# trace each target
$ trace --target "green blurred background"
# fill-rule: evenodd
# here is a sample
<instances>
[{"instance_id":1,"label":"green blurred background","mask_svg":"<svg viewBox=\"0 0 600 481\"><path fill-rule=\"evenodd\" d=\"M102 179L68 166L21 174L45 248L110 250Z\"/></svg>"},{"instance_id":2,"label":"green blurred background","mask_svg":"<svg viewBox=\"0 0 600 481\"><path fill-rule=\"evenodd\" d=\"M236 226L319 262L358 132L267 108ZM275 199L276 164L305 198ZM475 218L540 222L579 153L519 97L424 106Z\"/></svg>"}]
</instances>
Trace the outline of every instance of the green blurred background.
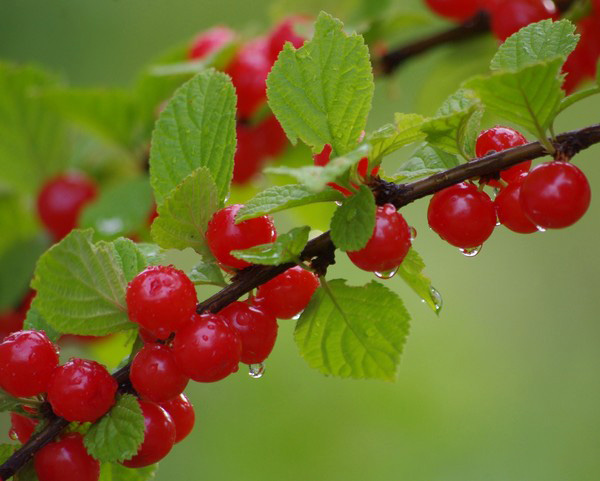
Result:
<instances>
[{"instance_id":1,"label":"green blurred background","mask_svg":"<svg viewBox=\"0 0 600 481\"><path fill-rule=\"evenodd\" d=\"M499 227L476 258L465 258L427 229L424 201L406 208L405 215L419 233L414 245L427 261L427 271L445 300L438 319L397 278L385 282L402 295L413 317L412 328L396 383L350 381L325 378L305 365L292 341L293 321L281 322L279 339L262 379L253 380L243 371L218 384L190 385L189 392L198 416L196 430L162 462L157 480L186 480L503 481L591 481L600 479L600 256L598 252L600 196L595 196L586 217L571 229L522 237ZM141 67L166 48L188 40L194 33L218 23L257 33L282 13L330 11L346 19L356 14L361 2L290 1L274 4L268 1L146 0L2 0L0 7L0 58L21 62L36 62L57 71L76 85L129 85ZM399 110L430 114L467 74L483 70L483 62L469 62L480 51L489 52L489 42L440 50L410 63L394 79L379 81L370 126L378 127ZM557 131L599 122L600 98L585 101L559 119ZM600 186L600 148L595 147L577 157L593 186ZM342 255L329 277L347 276L353 284L370 280L370 276L352 269ZM391 5L419 13L420 1L414 0ZM432 26L426 25L410 33L423 34ZM365 0L367 8L380 2Z\"/></svg>"}]
</instances>

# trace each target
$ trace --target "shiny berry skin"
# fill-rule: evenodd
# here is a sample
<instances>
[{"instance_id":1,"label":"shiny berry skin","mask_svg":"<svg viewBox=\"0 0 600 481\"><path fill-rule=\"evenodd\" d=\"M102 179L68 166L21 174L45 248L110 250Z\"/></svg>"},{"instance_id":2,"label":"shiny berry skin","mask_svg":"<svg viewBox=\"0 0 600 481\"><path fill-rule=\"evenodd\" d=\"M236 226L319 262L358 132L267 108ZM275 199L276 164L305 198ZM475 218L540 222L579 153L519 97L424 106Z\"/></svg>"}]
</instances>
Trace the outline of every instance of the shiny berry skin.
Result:
<instances>
[{"instance_id":1,"label":"shiny berry skin","mask_svg":"<svg viewBox=\"0 0 600 481\"><path fill-rule=\"evenodd\" d=\"M404 218L391 203L376 207L376 224L372 235L365 247L357 251L348 251L347 255L356 266L365 271L380 272L390 271L400 265L411 247L411 238L410 229Z\"/></svg>"},{"instance_id":2,"label":"shiny berry skin","mask_svg":"<svg viewBox=\"0 0 600 481\"><path fill-rule=\"evenodd\" d=\"M306 39L298 34L295 29L299 25L306 25L310 23L308 18L300 16L292 16L285 19L280 23L276 27L271 33L268 38L268 52L270 60L274 63L277 59L280 52L284 47L285 43L289 42L297 49L301 47Z\"/></svg>"},{"instance_id":3,"label":"shiny berry skin","mask_svg":"<svg viewBox=\"0 0 600 481\"><path fill-rule=\"evenodd\" d=\"M499 192L496 197L494 202L499 222L512 231L519 233L532 233L537 231L537 227L527 218L522 208L519 200L522 182L525 177L521 180L510 183Z\"/></svg>"},{"instance_id":4,"label":"shiny berry skin","mask_svg":"<svg viewBox=\"0 0 600 481\"><path fill-rule=\"evenodd\" d=\"M278 325L274 315L258 307L242 302L234 302L219 312L230 327L236 330L240 338L242 346L240 361L246 364L262 363L270 354L274 346L277 337Z\"/></svg>"},{"instance_id":5,"label":"shiny berry skin","mask_svg":"<svg viewBox=\"0 0 600 481\"><path fill-rule=\"evenodd\" d=\"M299 266L294 266L258 288L256 296L253 300L252 303L271 313L278 319L289 319L295 316L305 309L315 291L319 286L319 281L317 276L311 272Z\"/></svg>"},{"instance_id":6,"label":"shiny berry skin","mask_svg":"<svg viewBox=\"0 0 600 481\"><path fill-rule=\"evenodd\" d=\"M180 395L168 401L160 403L159 404L171 417L175 425L176 434L175 443L179 442L186 438L191 432L194 426L195 420L195 414L193 406L184 394L180 394Z\"/></svg>"},{"instance_id":7,"label":"shiny berry skin","mask_svg":"<svg viewBox=\"0 0 600 481\"><path fill-rule=\"evenodd\" d=\"M49 443L39 450L34 456L34 467L39 481L97 481L100 476L100 463L89 455L83 443L83 438L80 433L74 432L63 436L60 440Z\"/></svg>"},{"instance_id":8,"label":"shiny berry skin","mask_svg":"<svg viewBox=\"0 0 600 481\"><path fill-rule=\"evenodd\" d=\"M46 337L45 332L24 330L16 332L6 337L0 345L0 387L15 397L32 397L47 391L50 376L58 365L59 360L56 346Z\"/></svg>"},{"instance_id":9,"label":"shiny berry skin","mask_svg":"<svg viewBox=\"0 0 600 481\"><path fill-rule=\"evenodd\" d=\"M133 386L137 393L144 398L154 402L159 402L166 401L175 397L182 393L188 383L189 378L180 372L175 362L172 352L167 346L156 344L148 344L141 349L135 356L131 366L130 377Z\"/></svg>"},{"instance_id":10,"label":"shiny berry skin","mask_svg":"<svg viewBox=\"0 0 600 481\"><path fill-rule=\"evenodd\" d=\"M221 265L230 268L242 269L252 264L236 258L229 253L233 250L243 250L257 245L275 242L277 235L271 216L263 216L247 220L236 224L235 219L236 214L243 206L239 204L234 204L218 211L214 214L209 222L206 234L206 241L211 251Z\"/></svg>"},{"instance_id":11,"label":"shiny berry skin","mask_svg":"<svg viewBox=\"0 0 600 481\"><path fill-rule=\"evenodd\" d=\"M246 119L252 116L260 106L266 102L266 79L270 71L272 65L268 55L268 50L266 40L262 38L250 42L240 48L225 71L230 76L237 93L237 109L238 117L242 119Z\"/></svg>"},{"instance_id":12,"label":"shiny berry skin","mask_svg":"<svg viewBox=\"0 0 600 481\"><path fill-rule=\"evenodd\" d=\"M458 21L464 21L475 15L480 9L481 0L426 0L428 7L435 13L443 17Z\"/></svg>"},{"instance_id":13,"label":"shiny berry skin","mask_svg":"<svg viewBox=\"0 0 600 481\"><path fill-rule=\"evenodd\" d=\"M70 421L93 422L105 414L114 404L117 387L117 382L108 372L105 367L94 361L74 358L56 369L50 379L48 390L48 399L55 414Z\"/></svg>"},{"instance_id":14,"label":"shiny berry skin","mask_svg":"<svg viewBox=\"0 0 600 481\"><path fill-rule=\"evenodd\" d=\"M46 182L39 193L37 200L37 207L39 216L43 224L56 240L60 240L77 226L79 216L84 206L96 198L97 194L97 188L95 183L82 173L69 172L60 175Z\"/></svg>"},{"instance_id":15,"label":"shiny berry skin","mask_svg":"<svg viewBox=\"0 0 600 481\"><path fill-rule=\"evenodd\" d=\"M214 382L220 380L237 371L242 352L242 344L238 332L227 324L221 315L198 315L194 314L191 319L177 334L173 343L173 353L178 367L185 375L198 382Z\"/></svg>"},{"instance_id":16,"label":"shiny berry skin","mask_svg":"<svg viewBox=\"0 0 600 481\"><path fill-rule=\"evenodd\" d=\"M528 174L521 187L520 200L523 210L528 218L536 225L543 228L550 228L555 229L567 227L578 221L585 213L590 205L591 197L591 191L587 178L579 168L569 162L547 162L537 166Z\"/></svg>"},{"instance_id":17,"label":"shiny berry skin","mask_svg":"<svg viewBox=\"0 0 600 481\"><path fill-rule=\"evenodd\" d=\"M491 16L491 27L494 34L500 41L504 41L510 36L522 28L532 23L551 18L558 18L556 7L551 0L490 0L487 7Z\"/></svg>"},{"instance_id":18,"label":"shiny berry skin","mask_svg":"<svg viewBox=\"0 0 600 481\"><path fill-rule=\"evenodd\" d=\"M188 52L188 58L194 60L200 60L214 53L235 40L236 36L235 31L223 26L217 26L199 34L194 40Z\"/></svg>"},{"instance_id":19,"label":"shiny berry skin","mask_svg":"<svg viewBox=\"0 0 600 481\"><path fill-rule=\"evenodd\" d=\"M161 407L157 404L148 401L140 400L139 402L144 418L144 439L137 453L129 460L123 461L122 464L127 467L134 468L144 467L157 462L164 458L171 450L175 442L176 435L175 424L169 414Z\"/></svg>"},{"instance_id":20,"label":"shiny berry skin","mask_svg":"<svg viewBox=\"0 0 600 481\"><path fill-rule=\"evenodd\" d=\"M162 339L167 338L171 332L177 331L189 318L196 308L197 297L194 285L183 272L171 266L150 266L135 277L129 284L127 288L126 297L129 318Z\"/></svg>"},{"instance_id":21,"label":"shiny berry skin","mask_svg":"<svg viewBox=\"0 0 600 481\"><path fill-rule=\"evenodd\" d=\"M478 190L474 184L464 182L444 189L433 196L428 207L428 218L429 226L443 239L452 245L462 249L466 249L478 247L486 241L492 233L496 224L496 216L494 204L486 193Z\"/></svg>"},{"instance_id":22,"label":"shiny berry skin","mask_svg":"<svg viewBox=\"0 0 600 481\"><path fill-rule=\"evenodd\" d=\"M25 444L30 438L34 431L37 424L38 424L38 420L27 417L17 413L11 412L10 414L11 422L11 426L9 434L10 437L19 441L20 443Z\"/></svg>"},{"instance_id":23,"label":"shiny berry skin","mask_svg":"<svg viewBox=\"0 0 600 481\"><path fill-rule=\"evenodd\" d=\"M497 126L490 129L482 131L477 138L476 147L476 153L477 157L483 157L489 154L526 144L527 140L521 133L508 127ZM531 166L531 159L511 167L500 172L501 179L508 183L515 181L524 173L528 172ZM487 182L490 186L499 188L500 184L496 180L491 180Z\"/></svg>"}]
</instances>

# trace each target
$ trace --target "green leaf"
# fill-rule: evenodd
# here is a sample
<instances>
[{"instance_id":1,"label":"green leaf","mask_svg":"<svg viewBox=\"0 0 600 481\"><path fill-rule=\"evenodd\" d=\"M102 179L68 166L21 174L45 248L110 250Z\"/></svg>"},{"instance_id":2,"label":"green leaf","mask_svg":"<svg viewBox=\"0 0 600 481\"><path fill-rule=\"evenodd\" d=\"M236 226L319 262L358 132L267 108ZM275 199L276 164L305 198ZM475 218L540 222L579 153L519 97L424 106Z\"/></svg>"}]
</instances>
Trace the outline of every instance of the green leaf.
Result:
<instances>
[{"instance_id":1,"label":"green leaf","mask_svg":"<svg viewBox=\"0 0 600 481\"><path fill-rule=\"evenodd\" d=\"M107 414L91 426L84 438L84 444L89 454L101 462L119 462L132 458L137 452L144 439L144 417L137 398L130 394L123 394Z\"/></svg>"},{"instance_id":2,"label":"green leaf","mask_svg":"<svg viewBox=\"0 0 600 481\"><path fill-rule=\"evenodd\" d=\"M412 248L411 248L398 270L398 274L407 284L436 314L440 313L442 306L442 299L439 293L431 284L431 280L423 274L425 264L420 255Z\"/></svg>"},{"instance_id":3,"label":"green leaf","mask_svg":"<svg viewBox=\"0 0 600 481\"><path fill-rule=\"evenodd\" d=\"M201 166L208 169L217 187L219 201L223 201L228 195L233 169L233 161L236 143L235 138L235 125L236 97L230 78L225 74L211 70L199 74L179 88L159 117L152 139L150 158L150 167L151 181L157 203L160 207L170 192L176 187L189 175Z\"/></svg>"},{"instance_id":4,"label":"green leaf","mask_svg":"<svg viewBox=\"0 0 600 481\"><path fill-rule=\"evenodd\" d=\"M147 259L132 240L125 238L118 238L113 243L115 249L126 281L129 282L143 270L147 267L148 263Z\"/></svg>"},{"instance_id":5,"label":"green leaf","mask_svg":"<svg viewBox=\"0 0 600 481\"><path fill-rule=\"evenodd\" d=\"M518 70L541 61L550 60L560 56L564 61L575 48L578 42L579 36L575 34L575 26L568 20L553 21L548 19L526 26L508 38L499 48L491 63L491 70Z\"/></svg>"},{"instance_id":6,"label":"green leaf","mask_svg":"<svg viewBox=\"0 0 600 481\"><path fill-rule=\"evenodd\" d=\"M4 443L0 444L0 464L4 463L19 447L19 445L17 444L11 444Z\"/></svg>"},{"instance_id":7,"label":"green leaf","mask_svg":"<svg viewBox=\"0 0 600 481\"><path fill-rule=\"evenodd\" d=\"M499 72L487 77L476 77L466 82L465 87L475 90L491 113L495 114L528 130L541 140L546 142L546 131L554 119L565 93L561 88L562 82L561 68L563 61L562 57L550 61L533 64L514 72Z\"/></svg>"},{"instance_id":8,"label":"green leaf","mask_svg":"<svg viewBox=\"0 0 600 481\"><path fill-rule=\"evenodd\" d=\"M18 409L22 404L19 399L7 393L0 389L0 412L11 411L19 410ZM0 445L1 448L4 445ZM1 450L0 455L1 457Z\"/></svg>"},{"instance_id":9,"label":"green leaf","mask_svg":"<svg viewBox=\"0 0 600 481\"><path fill-rule=\"evenodd\" d=\"M244 205L238 212L236 218L236 223L256 217L281 211L295 207L324 202L340 201L344 199L343 194L336 190L331 188L327 188L321 192L315 193L307 187L299 184L292 184L281 186L274 186L266 189L258 194Z\"/></svg>"},{"instance_id":10,"label":"green leaf","mask_svg":"<svg viewBox=\"0 0 600 481\"><path fill-rule=\"evenodd\" d=\"M32 286L37 291L36 305L44 319L55 329L63 333L102 336L121 330L136 327L128 318L125 297L127 283L118 251L113 244L102 241L96 244L91 243L93 232L89 230L74 230L61 241L43 254L37 264Z\"/></svg>"},{"instance_id":11,"label":"green leaf","mask_svg":"<svg viewBox=\"0 0 600 481\"><path fill-rule=\"evenodd\" d=\"M155 464L141 468L128 468L120 464L110 463L103 463L101 467L100 477L98 481L148 481L154 478L158 469L158 464Z\"/></svg>"},{"instance_id":12,"label":"green leaf","mask_svg":"<svg viewBox=\"0 0 600 481\"><path fill-rule=\"evenodd\" d=\"M327 375L332 375L345 378L394 380L403 346L409 331L409 316L400 298L386 287L374 281L364 286L358 287L347 286L344 279L332 280L316 291L310 303L301 316L295 329L295 339L301 354L310 366ZM331 295L326 292L327 287Z\"/></svg>"},{"instance_id":13,"label":"green leaf","mask_svg":"<svg viewBox=\"0 0 600 481\"><path fill-rule=\"evenodd\" d=\"M166 257L164 249L155 244L147 243L137 243L136 245L138 249L144 257L147 265L163 265L165 262L165 257Z\"/></svg>"},{"instance_id":14,"label":"green leaf","mask_svg":"<svg viewBox=\"0 0 600 481\"><path fill-rule=\"evenodd\" d=\"M37 474L35 470L33 460L28 462L13 476L12 481L39 481Z\"/></svg>"},{"instance_id":15,"label":"green leaf","mask_svg":"<svg viewBox=\"0 0 600 481\"><path fill-rule=\"evenodd\" d=\"M333 216L331 223L331 237L334 244L343 251L356 251L362 249L367 243L373 234L375 227L375 222L376 206L373 194L367 186L362 185L357 193L345 200L343 204L336 211Z\"/></svg>"},{"instance_id":16,"label":"green leaf","mask_svg":"<svg viewBox=\"0 0 600 481\"><path fill-rule=\"evenodd\" d=\"M430 145L426 144L414 153L412 158L401 166L399 171L387 179L394 182L406 182L447 170L460 164L456 156L443 151Z\"/></svg>"},{"instance_id":17,"label":"green leaf","mask_svg":"<svg viewBox=\"0 0 600 481\"><path fill-rule=\"evenodd\" d=\"M389 124L368 135L366 140L372 147L371 158L373 162L376 162L405 146L418 141L423 140L425 136L421 129L424 122L425 118L417 114L407 114L397 113L395 116L395 125Z\"/></svg>"},{"instance_id":18,"label":"green leaf","mask_svg":"<svg viewBox=\"0 0 600 481\"><path fill-rule=\"evenodd\" d=\"M209 252L205 240L205 232L212 215L219 208L219 201L217 188L207 168L200 167L187 176L181 183L164 198L163 204L158 207L158 216L153 223L151 229L153 238L161 247L183 249L189 247L204 255Z\"/></svg>"},{"instance_id":19,"label":"green leaf","mask_svg":"<svg viewBox=\"0 0 600 481\"><path fill-rule=\"evenodd\" d=\"M90 227L95 229L98 235L102 238L109 239L134 233L139 231L147 224L153 201L151 188L147 178L141 177L133 179L122 181L109 187L102 192L98 199L85 208L80 218L80 227L85 228Z\"/></svg>"},{"instance_id":20,"label":"green leaf","mask_svg":"<svg viewBox=\"0 0 600 481\"><path fill-rule=\"evenodd\" d=\"M299 138L316 152L321 150L325 144L331 144L333 151L331 156L340 156L354 149L365 127L373 96L374 84L368 49L361 36L354 34L349 35L344 32L342 22L321 11L316 22L313 39L297 50L288 43L281 52L267 79L269 105L277 117L289 138L295 144Z\"/></svg>"},{"instance_id":21,"label":"green leaf","mask_svg":"<svg viewBox=\"0 0 600 481\"><path fill-rule=\"evenodd\" d=\"M0 253L4 253L8 249L13 247L16 243L26 241L34 236L38 233L39 229L30 206L24 198L13 193L0 193L0 232L3 232L0 236Z\"/></svg>"},{"instance_id":22,"label":"green leaf","mask_svg":"<svg viewBox=\"0 0 600 481\"><path fill-rule=\"evenodd\" d=\"M26 319L24 321L24 325L23 329L31 330L44 331L49 340L56 343L61 337L61 333L52 327L44 318L40 313L37 307L37 300L35 297L31 306L27 313Z\"/></svg>"},{"instance_id":23,"label":"green leaf","mask_svg":"<svg viewBox=\"0 0 600 481\"><path fill-rule=\"evenodd\" d=\"M201 262L194 266L190 272L188 272L188 276L193 283L197 285L207 284L221 286L225 287L227 284L224 278L221 270L217 263L213 260L208 261L204 258Z\"/></svg>"},{"instance_id":24,"label":"green leaf","mask_svg":"<svg viewBox=\"0 0 600 481\"><path fill-rule=\"evenodd\" d=\"M234 250L230 253L235 257L254 264L269 265L277 265L289 262L296 262L299 256L307 243L310 230L308 226L294 228L294 229L284 234L279 235L276 241L272 243L259 245L245 250Z\"/></svg>"}]
</instances>

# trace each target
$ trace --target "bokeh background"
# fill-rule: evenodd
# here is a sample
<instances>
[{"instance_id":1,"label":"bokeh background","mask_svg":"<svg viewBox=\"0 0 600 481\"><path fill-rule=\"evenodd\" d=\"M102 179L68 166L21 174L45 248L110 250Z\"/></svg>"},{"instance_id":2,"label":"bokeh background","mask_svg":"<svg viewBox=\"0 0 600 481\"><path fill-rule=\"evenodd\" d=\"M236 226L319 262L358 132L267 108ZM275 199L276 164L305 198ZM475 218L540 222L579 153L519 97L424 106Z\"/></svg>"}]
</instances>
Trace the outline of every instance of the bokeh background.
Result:
<instances>
[{"instance_id":1,"label":"bokeh background","mask_svg":"<svg viewBox=\"0 0 600 481\"><path fill-rule=\"evenodd\" d=\"M262 379L253 380L243 370L220 383L190 386L189 393L199 418L194 432L161 463L157 480L266 481L272 480L383 481L591 481L600 479L600 197L595 195L586 217L571 229L521 236L499 227L476 258L466 258L426 228L426 200L405 208L405 215L419 233L414 245L427 261L427 271L445 301L438 318L396 278L385 283L400 293L414 319L396 383L328 379L309 368L300 357L293 341L293 321L281 322L279 339ZM376 7L377 1L302 1L176 0L1 0L0 5L0 59L47 66L78 86L128 86L138 70L163 50L187 40L195 33L216 24L227 24L250 34L264 29L284 13L330 11L345 20L355 20L359 9ZM378 81L375 106L369 125L374 128L390 120L397 110L432 114L446 94L452 92L466 75L484 70L486 60L473 60L489 54L492 39L475 44L443 49L413 61L392 78ZM559 118L557 131L599 122L600 98L590 98ZM577 158L594 188L600 186L600 147L591 148ZM347 276L353 285L370 279L341 257L329 277ZM412 12L417 18L425 12L419 0L380 2ZM425 15L417 29L413 26L407 36L421 35L438 25Z\"/></svg>"}]
</instances>

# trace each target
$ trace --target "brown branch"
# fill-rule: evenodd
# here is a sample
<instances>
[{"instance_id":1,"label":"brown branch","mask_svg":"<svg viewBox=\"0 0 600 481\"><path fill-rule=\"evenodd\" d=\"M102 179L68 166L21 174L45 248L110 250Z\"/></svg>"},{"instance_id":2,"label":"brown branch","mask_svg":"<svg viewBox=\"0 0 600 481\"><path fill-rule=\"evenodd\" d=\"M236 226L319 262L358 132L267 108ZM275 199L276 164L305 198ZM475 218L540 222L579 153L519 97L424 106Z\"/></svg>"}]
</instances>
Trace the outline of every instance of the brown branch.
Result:
<instances>
[{"instance_id":1,"label":"brown branch","mask_svg":"<svg viewBox=\"0 0 600 481\"><path fill-rule=\"evenodd\" d=\"M408 184L392 184L376 178L372 185L378 204L393 203L398 209L416 200L433 194L447 187L467 180L495 174L499 171L529 159L533 159L548 155L543 146L537 141L528 144L490 155ZM293 263L276 266L253 266L238 273L231 284L198 305L197 312L217 312L223 308L294 265ZM0 468L0 478L5 480L11 477L32 458L35 452L54 439L70 423L50 413L48 425L11 456ZM562 156L571 157L580 151L600 142L600 124L558 135L553 142L556 149ZM328 231L310 241L301 254L301 261L310 261L322 271L333 262L335 249ZM130 392L129 365L117 370L113 375L119 384L119 392Z\"/></svg>"}]
</instances>

